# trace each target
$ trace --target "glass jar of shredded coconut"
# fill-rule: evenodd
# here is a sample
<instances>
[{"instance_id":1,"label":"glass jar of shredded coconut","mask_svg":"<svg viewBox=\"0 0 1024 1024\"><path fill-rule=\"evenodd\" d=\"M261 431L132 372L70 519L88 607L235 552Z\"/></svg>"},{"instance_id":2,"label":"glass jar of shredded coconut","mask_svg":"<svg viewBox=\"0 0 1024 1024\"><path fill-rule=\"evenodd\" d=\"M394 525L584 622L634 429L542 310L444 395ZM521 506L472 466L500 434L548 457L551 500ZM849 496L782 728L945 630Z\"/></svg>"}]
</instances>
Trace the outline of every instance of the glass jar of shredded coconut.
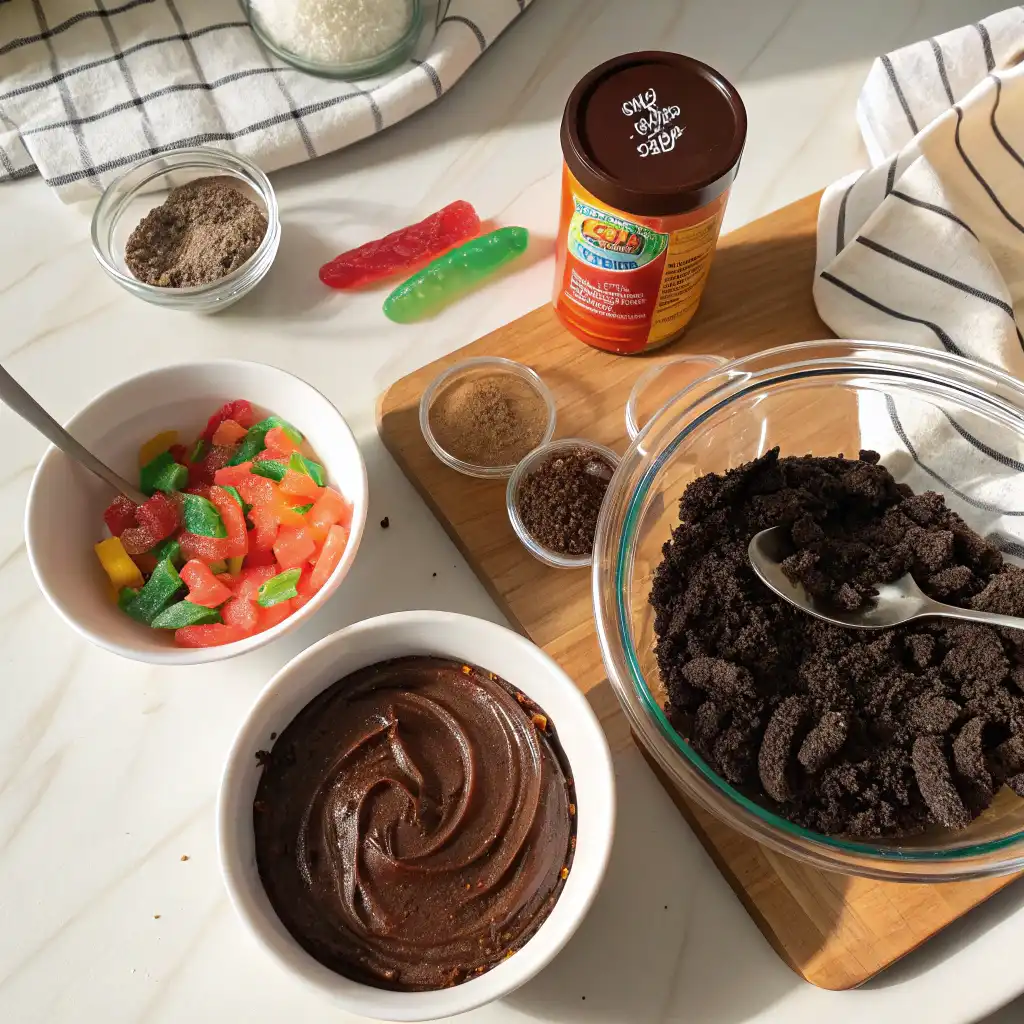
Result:
<instances>
[{"instance_id":1,"label":"glass jar of shredded coconut","mask_svg":"<svg viewBox=\"0 0 1024 1024\"><path fill-rule=\"evenodd\" d=\"M407 58L416 44L422 22L421 0L247 0L250 24L263 43L285 61L311 73L343 78L364 77L383 73Z\"/></svg>"}]
</instances>

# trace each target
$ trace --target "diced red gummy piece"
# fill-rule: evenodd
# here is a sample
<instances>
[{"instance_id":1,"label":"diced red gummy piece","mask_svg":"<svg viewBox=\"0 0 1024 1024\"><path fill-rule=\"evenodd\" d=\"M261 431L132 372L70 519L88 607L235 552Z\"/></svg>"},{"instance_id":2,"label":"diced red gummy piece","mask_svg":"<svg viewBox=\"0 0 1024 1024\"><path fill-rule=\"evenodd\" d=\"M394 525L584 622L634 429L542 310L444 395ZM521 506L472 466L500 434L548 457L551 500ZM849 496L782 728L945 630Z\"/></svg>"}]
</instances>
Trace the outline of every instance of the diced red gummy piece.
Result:
<instances>
[{"instance_id":1,"label":"diced red gummy piece","mask_svg":"<svg viewBox=\"0 0 1024 1024\"><path fill-rule=\"evenodd\" d=\"M294 611L292 598L268 608L257 607L257 621L256 632L263 632L275 626L288 617Z\"/></svg>"},{"instance_id":2,"label":"diced red gummy piece","mask_svg":"<svg viewBox=\"0 0 1024 1024\"><path fill-rule=\"evenodd\" d=\"M421 221L341 254L320 268L319 275L323 283L338 289L349 289L403 271L411 271L461 242L476 236L480 230L480 220L471 204L462 200L457 200Z\"/></svg>"},{"instance_id":3,"label":"diced red gummy piece","mask_svg":"<svg viewBox=\"0 0 1024 1024\"><path fill-rule=\"evenodd\" d=\"M226 403L211 416L201 437L210 444L217 429L223 421L230 419L247 429L255 424L255 415L250 403L246 400L235 400Z\"/></svg>"},{"instance_id":4,"label":"diced red gummy piece","mask_svg":"<svg viewBox=\"0 0 1024 1024\"><path fill-rule=\"evenodd\" d=\"M255 529L249 532L249 552L246 557L244 565L248 568L263 567L276 565L276 557L273 551L272 545L265 548L257 547L254 539ZM273 538L276 540L276 530Z\"/></svg>"},{"instance_id":5,"label":"diced red gummy piece","mask_svg":"<svg viewBox=\"0 0 1024 1024\"><path fill-rule=\"evenodd\" d=\"M306 566L302 570L300 578L296 586L298 597L291 599L293 607L296 610L302 607L314 597L316 592L312 587L311 580L313 570L310 566Z\"/></svg>"},{"instance_id":6,"label":"diced red gummy piece","mask_svg":"<svg viewBox=\"0 0 1024 1024\"><path fill-rule=\"evenodd\" d=\"M316 500L320 495L322 489L306 473L300 473L289 468L286 472L279 485L281 492L287 496L296 499L301 499L306 502Z\"/></svg>"},{"instance_id":7,"label":"diced red gummy piece","mask_svg":"<svg viewBox=\"0 0 1024 1024\"><path fill-rule=\"evenodd\" d=\"M185 446L181 444L173 444L168 450L175 462L183 465L187 465L188 456L188 452Z\"/></svg>"},{"instance_id":8,"label":"diced red gummy piece","mask_svg":"<svg viewBox=\"0 0 1024 1024\"><path fill-rule=\"evenodd\" d=\"M272 551L273 546L276 541L279 525L269 505L255 505L250 511L249 516L254 526L251 538L255 551Z\"/></svg>"},{"instance_id":9,"label":"diced red gummy piece","mask_svg":"<svg viewBox=\"0 0 1024 1024\"><path fill-rule=\"evenodd\" d=\"M140 554L149 550L175 532L180 525L181 519L177 505L165 494L159 492L137 508L135 513L138 526L124 530L120 536L125 550L130 555Z\"/></svg>"},{"instance_id":10,"label":"diced red gummy piece","mask_svg":"<svg viewBox=\"0 0 1024 1024\"><path fill-rule=\"evenodd\" d=\"M106 525L112 535L119 537L125 530L137 526L136 510L138 506L124 495L117 495L104 512L103 517Z\"/></svg>"},{"instance_id":11,"label":"diced red gummy piece","mask_svg":"<svg viewBox=\"0 0 1024 1024\"><path fill-rule=\"evenodd\" d=\"M336 491L331 488L326 487L307 514L307 521L309 525L317 530L322 530L325 536L329 527L337 523L346 526L351 524L352 509L350 504Z\"/></svg>"},{"instance_id":12,"label":"diced red gummy piece","mask_svg":"<svg viewBox=\"0 0 1024 1024\"><path fill-rule=\"evenodd\" d=\"M188 588L189 592L186 599L191 603L209 608L216 608L233 596L231 590L213 574L209 566L199 560L189 560L180 571L181 578Z\"/></svg>"},{"instance_id":13,"label":"diced red gummy piece","mask_svg":"<svg viewBox=\"0 0 1024 1024\"><path fill-rule=\"evenodd\" d=\"M315 552L316 545L308 530L304 528L281 527L274 545L274 552L280 567L284 570L303 566Z\"/></svg>"},{"instance_id":14,"label":"diced red gummy piece","mask_svg":"<svg viewBox=\"0 0 1024 1024\"><path fill-rule=\"evenodd\" d=\"M236 596L240 599L255 602L258 597L258 592L261 585L280 573L280 569L276 564L242 569L240 580L236 588Z\"/></svg>"},{"instance_id":15,"label":"diced red gummy piece","mask_svg":"<svg viewBox=\"0 0 1024 1024\"><path fill-rule=\"evenodd\" d=\"M347 527L333 525L330 529L311 576L310 586L314 593L319 591L328 580L341 560L348 542L349 531Z\"/></svg>"},{"instance_id":16,"label":"diced red gummy piece","mask_svg":"<svg viewBox=\"0 0 1024 1024\"><path fill-rule=\"evenodd\" d=\"M237 627L248 633L255 631L257 624L257 607L252 601L236 596L221 608L221 615L225 624Z\"/></svg>"},{"instance_id":17,"label":"diced red gummy piece","mask_svg":"<svg viewBox=\"0 0 1024 1024\"><path fill-rule=\"evenodd\" d=\"M151 574L155 569L157 565L157 560L149 551L131 556L133 561L142 573L147 576Z\"/></svg>"},{"instance_id":18,"label":"diced red gummy piece","mask_svg":"<svg viewBox=\"0 0 1024 1024\"><path fill-rule=\"evenodd\" d=\"M194 648L202 648L225 645L243 639L250 634L245 631L241 627L219 623L205 625L182 627L175 631L175 641L179 646Z\"/></svg>"},{"instance_id":19,"label":"diced red gummy piece","mask_svg":"<svg viewBox=\"0 0 1024 1024\"><path fill-rule=\"evenodd\" d=\"M289 437L282 427L272 427L264 437L265 450L260 457L266 459L274 459L287 462L291 453L298 450L299 446Z\"/></svg>"},{"instance_id":20,"label":"diced red gummy piece","mask_svg":"<svg viewBox=\"0 0 1024 1024\"><path fill-rule=\"evenodd\" d=\"M247 432L247 428L243 427L236 421L232 419L225 419L217 428L212 437L212 443L216 446L233 446L238 444Z\"/></svg>"},{"instance_id":21,"label":"diced red gummy piece","mask_svg":"<svg viewBox=\"0 0 1024 1024\"><path fill-rule=\"evenodd\" d=\"M251 505L263 505L273 501L275 492L273 483L270 479L249 473L247 477L239 482L236 486L243 500Z\"/></svg>"},{"instance_id":22,"label":"diced red gummy piece","mask_svg":"<svg viewBox=\"0 0 1024 1024\"><path fill-rule=\"evenodd\" d=\"M189 477L188 482L190 488L209 485L213 483L217 471L226 466L233 456L235 451L235 447L213 446L199 462L188 464Z\"/></svg>"},{"instance_id":23,"label":"diced red gummy piece","mask_svg":"<svg viewBox=\"0 0 1024 1024\"><path fill-rule=\"evenodd\" d=\"M226 466L217 470L214 476L214 483L220 486L233 486L237 488L252 475L250 471L252 464L251 460L235 466Z\"/></svg>"}]
</instances>

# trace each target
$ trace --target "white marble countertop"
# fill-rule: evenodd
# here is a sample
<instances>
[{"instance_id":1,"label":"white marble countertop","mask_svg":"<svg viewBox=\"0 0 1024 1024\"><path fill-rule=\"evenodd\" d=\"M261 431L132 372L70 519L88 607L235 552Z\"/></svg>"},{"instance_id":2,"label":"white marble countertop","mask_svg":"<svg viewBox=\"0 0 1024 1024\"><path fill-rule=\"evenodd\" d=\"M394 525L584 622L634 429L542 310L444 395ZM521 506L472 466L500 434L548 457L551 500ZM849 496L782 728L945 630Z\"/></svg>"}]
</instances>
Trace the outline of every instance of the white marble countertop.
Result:
<instances>
[{"instance_id":1,"label":"white marble countertop","mask_svg":"<svg viewBox=\"0 0 1024 1024\"><path fill-rule=\"evenodd\" d=\"M278 364L316 383L347 416L367 457L371 494L370 526L354 570L334 600L300 632L249 656L215 666L175 670L149 668L93 649L62 624L34 586L23 545L22 516L29 480L45 444L31 429L0 408L7 468L0 480L0 1020L14 1024L338 1021L342 1015L278 971L246 937L228 905L216 868L213 802L223 756L242 715L269 676L302 647L346 623L389 610L427 606L500 617L479 584L383 449L374 429L374 398L391 380L548 300L560 172L557 121L569 89L588 68L617 52L654 47L677 49L711 62L739 86L748 108L751 134L725 226L734 227L818 188L865 162L852 117L857 95L872 56L995 10L980 0L603 0L540 0L441 104L363 145L276 176L284 237L276 265L258 290L225 315L206 319L154 309L106 280L88 250L88 209L63 208L37 179L0 187L0 360L61 420L117 380L157 365L196 358L238 356ZM608 1024L783 1022L927 1019L938 1024L975 1020L1024 988L1017 953L1024 928L1024 893L1013 887L875 982L852 994L823 993L804 984L777 960L640 760L633 751L617 758L622 807L613 865L598 901L578 936L546 972L506 1001L469 1015L481 1023L597 1021ZM516 272L415 330L390 324L380 313L380 294L341 296L319 285L316 268L335 253L418 218L455 198L469 198L484 216L527 226L534 235L531 255ZM1024 1018L1020 1003L992 1021Z\"/></svg>"}]
</instances>

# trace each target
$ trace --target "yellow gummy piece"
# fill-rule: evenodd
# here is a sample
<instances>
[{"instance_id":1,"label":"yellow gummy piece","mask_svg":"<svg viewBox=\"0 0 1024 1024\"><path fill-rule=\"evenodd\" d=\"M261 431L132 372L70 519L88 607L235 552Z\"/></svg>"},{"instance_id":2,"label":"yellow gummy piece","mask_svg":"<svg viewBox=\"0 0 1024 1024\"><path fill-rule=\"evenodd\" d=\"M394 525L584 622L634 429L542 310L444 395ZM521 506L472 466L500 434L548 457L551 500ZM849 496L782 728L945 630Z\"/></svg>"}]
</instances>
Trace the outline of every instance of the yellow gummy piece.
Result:
<instances>
[{"instance_id":1,"label":"yellow gummy piece","mask_svg":"<svg viewBox=\"0 0 1024 1024\"><path fill-rule=\"evenodd\" d=\"M237 576L241 572L244 556L235 556L227 559L227 571L233 576Z\"/></svg>"},{"instance_id":2,"label":"yellow gummy piece","mask_svg":"<svg viewBox=\"0 0 1024 1024\"><path fill-rule=\"evenodd\" d=\"M145 466L158 456L167 451L170 447L178 442L178 433L175 429L159 433L144 443L139 449L138 460L139 467Z\"/></svg>"},{"instance_id":3,"label":"yellow gummy piece","mask_svg":"<svg viewBox=\"0 0 1024 1024\"><path fill-rule=\"evenodd\" d=\"M223 559L209 564L209 568L214 575L228 571L227 570L227 564Z\"/></svg>"},{"instance_id":4,"label":"yellow gummy piece","mask_svg":"<svg viewBox=\"0 0 1024 1024\"><path fill-rule=\"evenodd\" d=\"M117 593L124 587L141 588L144 584L144 579L138 567L124 549L119 537L111 537L96 544L94 549L104 570Z\"/></svg>"}]
</instances>

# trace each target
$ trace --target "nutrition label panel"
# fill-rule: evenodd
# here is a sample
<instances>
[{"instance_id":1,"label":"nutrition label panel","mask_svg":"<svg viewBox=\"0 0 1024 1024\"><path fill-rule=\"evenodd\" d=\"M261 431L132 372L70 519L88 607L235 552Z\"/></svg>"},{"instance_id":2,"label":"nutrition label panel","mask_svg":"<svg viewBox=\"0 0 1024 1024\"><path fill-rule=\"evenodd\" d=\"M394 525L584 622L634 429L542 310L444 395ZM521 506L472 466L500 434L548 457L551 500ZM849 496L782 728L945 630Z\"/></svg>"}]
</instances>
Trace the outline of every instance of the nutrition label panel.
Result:
<instances>
[{"instance_id":1,"label":"nutrition label panel","mask_svg":"<svg viewBox=\"0 0 1024 1024\"><path fill-rule=\"evenodd\" d=\"M643 321L646 317L645 309L650 301L643 292L634 290L624 283L604 282L598 286L584 278L573 268L570 275L569 292L573 299L583 308L623 322Z\"/></svg>"}]
</instances>

